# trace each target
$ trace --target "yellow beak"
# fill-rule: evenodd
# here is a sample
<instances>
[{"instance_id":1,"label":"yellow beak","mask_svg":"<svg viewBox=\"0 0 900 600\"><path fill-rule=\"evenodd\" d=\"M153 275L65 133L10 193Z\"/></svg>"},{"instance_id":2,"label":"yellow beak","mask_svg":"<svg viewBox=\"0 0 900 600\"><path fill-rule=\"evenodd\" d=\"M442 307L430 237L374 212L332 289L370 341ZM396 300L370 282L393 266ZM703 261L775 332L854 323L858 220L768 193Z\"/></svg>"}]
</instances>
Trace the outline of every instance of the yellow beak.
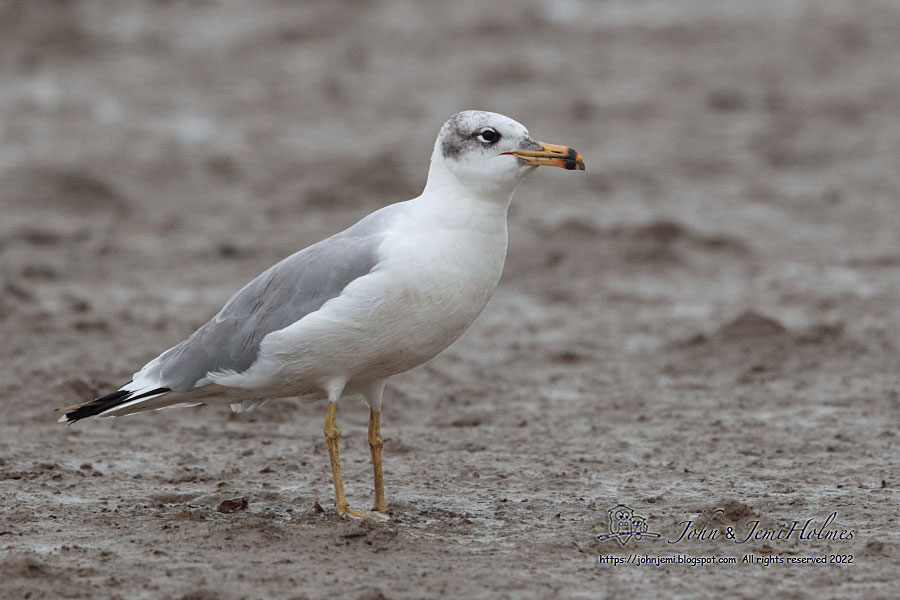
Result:
<instances>
[{"instance_id":1,"label":"yellow beak","mask_svg":"<svg viewBox=\"0 0 900 600\"><path fill-rule=\"evenodd\" d=\"M509 153L524 161L526 165L535 166L547 165L560 167L569 170L585 170L585 165L580 153L571 148L564 146L538 142L542 149L540 150L519 150Z\"/></svg>"}]
</instances>

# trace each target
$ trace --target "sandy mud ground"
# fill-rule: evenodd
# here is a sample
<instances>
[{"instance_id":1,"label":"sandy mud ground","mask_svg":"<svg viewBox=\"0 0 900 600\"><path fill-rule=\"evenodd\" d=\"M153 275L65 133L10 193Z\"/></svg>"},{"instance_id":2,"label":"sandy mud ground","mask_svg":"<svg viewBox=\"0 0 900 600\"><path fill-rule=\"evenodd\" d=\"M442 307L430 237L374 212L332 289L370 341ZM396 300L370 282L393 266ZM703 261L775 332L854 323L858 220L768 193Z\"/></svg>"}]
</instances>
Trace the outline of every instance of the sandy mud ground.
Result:
<instances>
[{"instance_id":1,"label":"sandy mud ground","mask_svg":"<svg viewBox=\"0 0 900 600\"><path fill-rule=\"evenodd\" d=\"M0 3L0 592L2 598L621 598L895 598L900 594L898 510L900 409L900 7L873 1L773 1L426 3L7 0ZM210 317L230 294L276 260L422 189L434 134L448 115L465 107L501 111L527 124L537 138L579 148L589 166L585 174L541 169L517 195L511 212L508 269L493 300L468 334L433 362L390 381L384 413L386 484L392 522L378 526L333 516L331 480L321 428L325 406L284 400L242 416L207 406L57 427L52 410L110 390ZM347 494L361 508L371 503L365 408L351 400L340 413ZM836 511L827 529L852 530L852 539L673 540L686 520L709 521L706 529L747 535L750 520L773 532L797 520L818 528ZM597 541L610 532L607 511L620 502L632 508L660 538ZM737 557L739 565L599 565L598 554L628 560L630 555ZM787 565L776 560L852 554L853 564ZM246 508L223 514L221 501L246 497ZM741 566L745 554L777 562Z\"/></svg>"}]
</instances>

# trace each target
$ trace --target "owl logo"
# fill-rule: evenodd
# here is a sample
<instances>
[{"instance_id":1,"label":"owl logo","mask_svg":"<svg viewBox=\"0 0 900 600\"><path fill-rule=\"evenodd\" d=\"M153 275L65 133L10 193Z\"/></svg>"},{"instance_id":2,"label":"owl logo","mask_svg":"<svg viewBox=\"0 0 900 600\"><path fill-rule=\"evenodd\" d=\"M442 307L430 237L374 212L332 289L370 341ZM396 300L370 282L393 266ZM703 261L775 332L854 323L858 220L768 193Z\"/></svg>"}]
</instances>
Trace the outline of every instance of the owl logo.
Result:
<instances>
[{"instance_id":1,"label":"owl logo","mask_svg":"<svg viewBox=\"0 0 900 600\"><path fill-rule=\"evenodd\" d=\"M623 504L619 504L608 510L609 526L609 533L622 535L632 533L632 522L635 517L633 509Z\"/></svg>"},{"instance_id":2,"label":"owl logo","mask_svg":"<svg viewBox=\"0 0 900 600\"><path fill-rule=\"evenodd\" d=\"M659 538L660 534L648 531L648 525L645 517L635 514L633 509L623 504L618 504L607 511L608 515L608 525L609 533L596 536L599 541L614 539L624 546L632 539L640 540L645 537L654 538Z\"/></svg>"}]
</instances>

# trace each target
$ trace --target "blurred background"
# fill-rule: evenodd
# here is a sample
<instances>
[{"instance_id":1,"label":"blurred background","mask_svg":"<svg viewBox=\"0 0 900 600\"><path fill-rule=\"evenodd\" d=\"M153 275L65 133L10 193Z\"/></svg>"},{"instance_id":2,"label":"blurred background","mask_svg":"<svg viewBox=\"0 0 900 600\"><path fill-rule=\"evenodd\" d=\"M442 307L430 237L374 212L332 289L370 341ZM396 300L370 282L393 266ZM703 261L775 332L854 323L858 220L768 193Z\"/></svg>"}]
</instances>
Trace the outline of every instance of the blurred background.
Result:
<instances>
[{"instance_id":1,"label":"blurred background","mask_svg":"<svg viewBox=\"0 0 900 600\"><path fill-rule=\"evenodd\" d=\"M484 566L467 567L467 578L431 579L426 590L472 597L523 588L540 567L547 590L633 589L665 581L659 572L638 583L595 568L570 572L590 557L608 505L634 502L666 525L737 496L733 517L800 518L807 505L840 505L841 518L873 535L857 537L870 582L887 581L897 566L897 537L878 516L896 483L900 320L900 4L890 0L574 0L485 2L141 0L0 0L0 406L0 500L23 508L0 517L10 533L3 585L55 595L53 579L90 591L116 584L72 569L102 559L129 571L117 585L218 589L202 565L182 566L162 585L141 552L168 538L163 526L179 522L186 545L166 550L179 559L237 532L288 556L305 552L303 544L331 544L320 523L290 521L283 506L305 510L317 497L330 508L328 471L320 440L321 407L282 402L239 417L208 407L54 430L52 408L90 399L127 381L133 371L210 318L233 292L277 260L355 222L385 204L416 197L424 185L434 138L448 116L466 108L501 112L525 124L536 139L577 147L588 165L585 173L541 169L517 194L510 210L510 258L498 292L474 328L433 364L393 379L385 400L387 499L397 513L392 536L374 540L382 550L436 570L449 557L492 551L528 564L499 576ZM346 410L347 486L358 499L368 494L364 411ZM246 581L228 576L228 589L283 593L294 571L268 563L249 568ZM217 489L250 496L252 521L222 524L214 510ZM106 541L137 520L147 538L135 546ZM64 533L46 523L61 497L71 505ZM413 597L422 590L398 580L381 589L387 597ZM720 570L702 572L708 594L728 588ZM346 559L384 569L375 557L345 547ZM819 585L851 585L835 573L809 572ZM668 593L698 593L693 580L676 576ZM466 551L427 544L475 536ZM71 536L86 550L75 558L59 549ZM94 507L103 502L122 516L96 520ZM326 587L335 583L311 566L309 581ZM292 523L289 544L271 523ZM785 581L773 572L752 576L778 586ZM83 475L114 474L85 489ZM172 495L146 502L147 495L175 487ZM405 577L402 559L387 572ZM797 598L816 590L797 583Z\"/></svg>"}]
</instances>

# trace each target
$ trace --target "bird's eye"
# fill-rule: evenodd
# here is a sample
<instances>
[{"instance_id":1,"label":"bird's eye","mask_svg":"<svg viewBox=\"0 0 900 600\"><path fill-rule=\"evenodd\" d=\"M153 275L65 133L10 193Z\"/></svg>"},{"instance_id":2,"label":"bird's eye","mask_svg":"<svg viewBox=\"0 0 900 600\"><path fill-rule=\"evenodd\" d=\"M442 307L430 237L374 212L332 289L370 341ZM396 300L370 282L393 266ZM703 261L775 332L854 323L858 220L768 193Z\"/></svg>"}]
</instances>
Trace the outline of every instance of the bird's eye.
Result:
<instances>
[{"instance_id":1,"label":"bird's eye","mask_svg":"<svg viewBox=\"0 0 900 600\"><path fill-rule=\"evenodd\" d=\"M492 128L484 128L476 133L476 137L481 143L491 144L496 143L500 139L500 135L497 131Z\"/></svg>"}]
</instances>

